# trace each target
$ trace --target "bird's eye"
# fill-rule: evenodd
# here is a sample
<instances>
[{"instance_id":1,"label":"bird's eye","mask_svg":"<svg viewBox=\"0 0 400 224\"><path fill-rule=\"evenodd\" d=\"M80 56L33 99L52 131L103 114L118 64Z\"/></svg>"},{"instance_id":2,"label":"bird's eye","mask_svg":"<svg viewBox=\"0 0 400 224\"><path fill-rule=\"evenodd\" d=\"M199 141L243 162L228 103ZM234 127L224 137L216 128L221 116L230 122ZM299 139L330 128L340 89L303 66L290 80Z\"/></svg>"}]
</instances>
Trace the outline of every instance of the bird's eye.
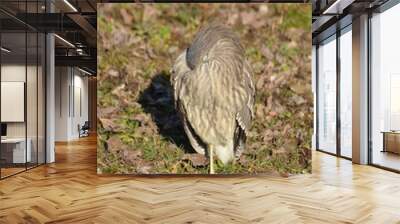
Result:
<instances>
[{"instance_id":1,"label":"bird's eye","mask_svg":"<svg viewBox=\"0 0 400 224\"><path fill-rule=\"evenodd\" d=\"M175 74L175 70L173 69L171 69L170 72L170 74Z\"/></svg>"}]
</instances>

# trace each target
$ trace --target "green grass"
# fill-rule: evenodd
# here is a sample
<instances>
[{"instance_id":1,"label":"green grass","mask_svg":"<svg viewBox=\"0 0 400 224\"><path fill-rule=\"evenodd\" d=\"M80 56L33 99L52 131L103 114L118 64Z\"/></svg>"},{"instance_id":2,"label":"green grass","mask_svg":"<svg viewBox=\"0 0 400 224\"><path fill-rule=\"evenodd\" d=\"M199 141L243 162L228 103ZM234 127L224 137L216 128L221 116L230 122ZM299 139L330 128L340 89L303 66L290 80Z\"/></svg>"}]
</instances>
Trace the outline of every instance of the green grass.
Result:
<instances>
[{"instance_id":1,"label":"green grass","mask_svg":"<svg viewBox=\"0 0 400 224\"><path fill-rule=\"evenodd\" d=\"M245 49L245 53L255 73L254 78L255 84L264 76L263 84L257 87L256 104L261 112L257 113L241 160L225 165L216 159L215 163L216 173L224 174L277 172L282 173L302 173L311 171L311 159L310 154L312 130L312 90L301 91L303 87L311 83L310 57L311 47L311 7L306 4L268 4L268 13L263 15L258 12L258 5L228 4L197 5L193 4L113 4L113 7L99 7L98 30L98 104L99 110L115 109L111 112L99 118L112 120L116 129L106 129L99 121L98 136L98 168L101 173L138 173L145 164L150 167L148 173L207 174L209 169L208 165L196 167L189 161L182 159L187 149L182 144L186 138L182 130L175 128L169 129L164 125L176 115L172 101L163 102L163 98L170 99L169 71L177 55L188 46L201 25L214 20L226 22L236 14L239 19L230 26L238 34ZM123 145L120 150L138 150L142 153L136 162L127 161L122 152L107 150L107 142L113 135L119 138ZM243 25L240 20L242 12L255 13L254 21L249 25ZM294 96L302 96L307 101L299 106L292 104ZM127 23L123 19L122 9L132 17L132 23ZM267 59L261 50L263 47L268 49L272 57ZM258 21L265 21L261 28L255 29L252 24ZM154 84L168 91L157 93ZM155 13L144 22L144 13ZM118 71L119 77L109 75L111 70ZM120 35L125 35L122 42L118 39Z\"/></svg>"}]
</instances>

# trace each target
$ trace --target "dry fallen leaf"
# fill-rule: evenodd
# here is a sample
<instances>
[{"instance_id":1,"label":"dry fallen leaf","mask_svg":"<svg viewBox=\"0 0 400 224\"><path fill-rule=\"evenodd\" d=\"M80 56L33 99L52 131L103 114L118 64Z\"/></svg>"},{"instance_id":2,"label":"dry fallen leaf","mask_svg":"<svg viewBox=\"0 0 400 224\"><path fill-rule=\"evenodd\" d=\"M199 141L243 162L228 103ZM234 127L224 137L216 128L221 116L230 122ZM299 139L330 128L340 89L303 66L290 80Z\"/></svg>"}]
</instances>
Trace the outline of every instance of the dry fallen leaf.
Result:
<instances>
[{"instance_id":1,"label":"dry fallen leaf","mask_svg":"<svg viewBox=\"0 0 400 224\"><path fill-rule=\"evenodd\" d=\"M140 161L137 165L137 172L140 174L150 174L150 172L153 167L151 163L149 162Z\"/></svg>"},{"instance_id":2,"label":"dry fallen leaf","mask_svg":"<svg viewBox=\"0 0 400 224\"><path fill-rule=\"evenodd\" d=\"M98 107L97 110L98 112L97 113L99 118L109 118L113 116L118 112L117 108L113 107Z\"/></svg>"},{"instance_id":3,"label":"dry fallen leaf","mask_svg":"<svg viewBox=\"0 0 400 224\"><path fill-rule=\"evenodd\" d=\"M111 136L110 139L107 140L107 147L108 151L113 152L111 153L116 153L123 149L125 147L123 143L122 142L119 137L115 136Z\"/></svg>"},{"instance_id":4,"label":"dry fallen leaf","mask_svg":"<svg viewBox=\"0 0 400 224\"><path fill-rule=\"evenodd\" d=\"M136 163L138 159L142 156L142 152L140 150L136 150L125 148L125 149L120 151L120 154L123 160L128 163L132 164Z\"/></svg>"},{"instance_id":5,"label":"dry fallen leaf","mask_svg":"<svg viewBox=\"0 0 400 224\"><path fill-rule=\"evenodd\" d=\"M118 132L122 130L121 126L118 124L113 121L115 120L104 118L99 118L100 123L103 127L105 131L116 132Z\"/></svg>"},{"instance_id":6,"label":"dry fallen leaf","mask_svg":"<svg viewBox=\"0 0 400 224\"><path fill-rule=\"evenodd\" d=\"M159 14L159 12L156 8L151 5L149 5L145 4L144 6L143 17L144 18L142 18L144 22L148 21L152 19L156 19Z\"/></svg>"},{"instance_id":7,"label":"dry fallen leaf","mask_svg":"<svg viewBox=\"0 0 400 224\"><path fill-rule=\"evenodd\" d=\"M197 154L198 153L194 154L185 154L182 159L183 160L191 161L190 162L193 167L197 167L204 166L208 164L208 160L207 157L201 154Z\"/></svg>"},{"instance_id":8,"label":"dry fallen leaf","mask_svg":"<svg viewBox=\"0 0 400 224\"><path fill-rule=\"evenodd\" d=\"M124 23L128 25L132 23L133 17L127 10L128 9L122 8L120 11L120 13L123 19Z\"/></svg>"}]
</instances>

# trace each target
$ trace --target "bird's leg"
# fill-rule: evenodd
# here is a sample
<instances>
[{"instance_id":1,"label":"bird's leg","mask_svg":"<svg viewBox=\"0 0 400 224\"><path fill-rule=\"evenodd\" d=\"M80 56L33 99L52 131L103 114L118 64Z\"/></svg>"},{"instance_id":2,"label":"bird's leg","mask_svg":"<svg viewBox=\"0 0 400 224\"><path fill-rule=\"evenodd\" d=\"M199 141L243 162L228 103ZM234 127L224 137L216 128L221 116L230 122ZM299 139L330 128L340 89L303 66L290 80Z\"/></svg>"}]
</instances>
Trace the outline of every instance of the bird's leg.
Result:
<instances>
[{"instance_id":1,"label":"bird's leg","mask_svg":"<svg viewBox=\"0 0 400 224\"><path fill-rule=\"evenodd\" d=\"M213 158L213 146L211 145L209 145L209 151L210 167L210 174L214 174Z\"/></svg>"}]
</instances>

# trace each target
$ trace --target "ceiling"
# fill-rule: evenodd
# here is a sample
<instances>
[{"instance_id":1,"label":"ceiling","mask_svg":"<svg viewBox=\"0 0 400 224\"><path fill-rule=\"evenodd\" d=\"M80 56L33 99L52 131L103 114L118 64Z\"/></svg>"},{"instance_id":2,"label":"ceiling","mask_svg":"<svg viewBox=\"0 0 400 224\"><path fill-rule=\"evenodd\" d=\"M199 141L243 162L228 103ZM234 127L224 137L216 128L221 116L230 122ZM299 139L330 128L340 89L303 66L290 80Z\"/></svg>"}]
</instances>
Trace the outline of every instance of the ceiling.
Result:
<instances>
[{"instance_id":1,"label":"ceiling","mask_svg":"<svg viewBox=\"0 0 400 224\"><path fill-rule=\"evenodd\" d=\"M366 13L375 9L379 7L389 0L312 0L312 11L313 15L312 20L313 23L312 26L313 44L319 43L321 40L325 39L333 34L337 31L352 23L352 18L358 16L363 13Z\"/></svg>"},{"instance_id":2,"label":"ceiling","mask_svg":"<svg viewBox=\"0 0 400 224\"><path fill-rule=\"evenodd\" d=\"M4 47L8 43L7 47L15 49L7 56L16 55L26 55L25 48L25 36L24 34L26 30L39 33L48 32L57 34L55 38L55 43L56 65L61 65L78 66L94 74L96 73L96 67L97 49L96 42L97 30L96 32L97 23L96 0L46 0L36 0L32 1L20 0L0 0L0 23L2 32L5 39L3 45ZM36 47L28 44L27 50L29 55L31 51L35 51Z\"/></svg>"}]
</instances>

